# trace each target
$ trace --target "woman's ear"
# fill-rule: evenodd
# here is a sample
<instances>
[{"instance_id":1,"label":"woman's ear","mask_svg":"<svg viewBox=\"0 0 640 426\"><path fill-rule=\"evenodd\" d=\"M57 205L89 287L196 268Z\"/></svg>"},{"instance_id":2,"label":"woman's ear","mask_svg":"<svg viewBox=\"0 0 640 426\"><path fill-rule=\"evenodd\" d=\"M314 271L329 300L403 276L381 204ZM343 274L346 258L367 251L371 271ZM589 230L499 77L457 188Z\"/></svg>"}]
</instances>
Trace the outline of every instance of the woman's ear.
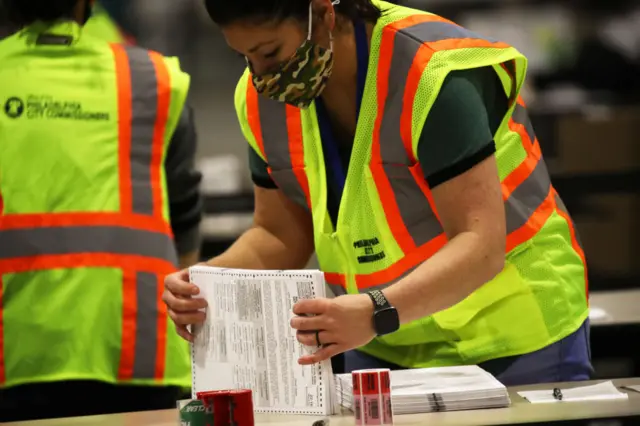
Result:
<instances>
[{"instance_id":1,"label":"woman's ear","mask_svg":"<svg viewBox=\"0 0 640 426\"><path fill-rule=\"evenodd\" d=\"M332 32L335 30L336 20L336 14L331 0L313 0L312 7L314 24L319 23L325 28Z\"/></svg>"}]
</instances>

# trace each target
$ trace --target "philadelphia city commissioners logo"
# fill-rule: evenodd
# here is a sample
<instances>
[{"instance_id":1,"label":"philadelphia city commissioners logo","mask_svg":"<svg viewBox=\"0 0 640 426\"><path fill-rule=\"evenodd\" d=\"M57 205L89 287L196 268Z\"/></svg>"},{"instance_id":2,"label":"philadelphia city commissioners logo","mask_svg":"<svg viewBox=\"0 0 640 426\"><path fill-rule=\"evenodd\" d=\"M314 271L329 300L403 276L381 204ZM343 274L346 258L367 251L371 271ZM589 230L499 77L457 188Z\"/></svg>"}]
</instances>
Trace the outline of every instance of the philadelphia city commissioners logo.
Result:
<instances>
[{"instance_id":1,"label":"philadelphia city commissioners logo","mask_svg":"<svg viewBox=\"0 0 640 426\"><path fill-rule=\"evenodd\" d=\"M4 109L5 113L9 118L16 119L22 116L24 112L25 107L24 102L20 99L16 97L11 97L5 102Z\"/></svg>"},{"instance_id":2,"label":"philadelphia city commissioners logo","mask_svg":"<svg viewBox=\"0 0 640 426\"><path fill-rule=\"evenodd\" d=\"M51 95L29 94L23 97L19 97L13 96L7 99L4 104L0 103L4 110L5 115L11 119L44 120L65 120L88 121L108 121L110 118L110 113L102 111L95 111L85 108L81 100L55 97Z\"/></svg>"}]
</instances>

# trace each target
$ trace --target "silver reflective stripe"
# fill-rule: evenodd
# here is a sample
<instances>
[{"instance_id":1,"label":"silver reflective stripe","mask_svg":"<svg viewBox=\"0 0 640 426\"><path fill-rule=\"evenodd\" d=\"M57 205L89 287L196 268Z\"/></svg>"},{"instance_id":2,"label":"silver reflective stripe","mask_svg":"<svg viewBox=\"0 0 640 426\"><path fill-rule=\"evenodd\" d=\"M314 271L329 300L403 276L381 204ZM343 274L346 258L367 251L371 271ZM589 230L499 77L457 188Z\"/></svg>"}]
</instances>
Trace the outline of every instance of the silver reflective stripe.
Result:
<instances>
[{"instance_id":1,"label":"silver reflective stripe","mask_svg":"<svg viewBox=\"0 0 640 426\"><path fill-rule=\"evenodd\" d=\"M32 228L0 231L0 259L7 259L19 257L92 253L105 253L125 255L136 255L167 260L176 264L177 260L174 248L170 236L165 234L121 227L79 226L71 227Z\"/></svg>"},{"instance_id":2,"label":"silver reflective stripe","mask_svg":"<svg viewBox=\"0 0 640 426\"><path fill-rule=\"evenodd\" d=\"M416 246L421 246L442 233L443 229L429 203L410 171L411 160L405 149L401 135L401 119L406 80L416 55L423 42L431 42L454 38L470 38L475 34L453 24L438 22L424 22L404 29L395 34L393 53L389 71L388 90L384 108L380 131L380 145L383 167L391 185L403 222L413 239Z\"/></svg>"},{"instance_id":3,"label":"silver reflective stripe","mask_svg":"<svg viewBox=\"0 0 640 426\"><path fill-rule=\"evenodd\" d=\"M421 43L436 42L449 39L475 39L486 40L492 42L496 42L497 40L481 35L452 23L437 21L432 21L428 22L423 22L400 30L396 36L407 35L414 39L410 41L418 47Z\"/></svg>"},{"instance_id":4,"label":"silver reflective stripe","mask_svg":"<svg viewBox=\"0 0 640 426\"><path fill-rule=\"evenodd\" d=\"M381 141L385 142L381 148L384 161L393 164L411 164L402 143L401 134L401 116L407 76L411 68L416 55L425 42L434 42L449 39L461 38L486 39L453 23L437 22L422 22L398 31L394 38L393 54L390 66L387 97L385 104L380 131Z\"/></svg>"},{"instance_id":5,"label":"silver reflective stripe","mask_svg":"<svg viewBox=\"0 0 640 426\"><path fill-rule=\"evenodd\" d=\"M153 215L153 196L151 178L151 169L154 138L154 132L157 116L158 95L157 79L155 67L147 51L133 46L126 46L125 49L128 57L131 77L131 96L132 100L131 117L131 149L130 153L132 202L133 213L148 215Z\"/></svg>"},{"instance_id":6,"label":"silver reflective stripe","mask_svg":"<svg viewBox=\"0 0 640 426\"><path fill-rule=\"evenodd\" d=\"M395 200L404 224L415 243L418 247L430 241L442 233L443 229L432 209L427 198L425 197L413 176L407 166L397 166L386 164L382 164L394 194ZM381 144L393 143L393 141L385 141Z\"/></svg>"},{"instance_id":7,"label":"silver reflective stripe","mask_svg":"<svg viewBox=\"0 0 640 426\"><path fill-rule=\"evenodd\" d=\"M510 195L505 204L507 234L514 232L525 224L538 207L542 204L549 194L551 187L551 181L544 160L541 158L532 172Z\"/></svg>"},{"instance_id":8,"label":"silver reflective stripe","mask_svg":"<svg viewBox=\"0 0 640 426\"><path fill-rule=\"evenodd\" d=\"M530 119L526 108L523 106L517 103L512 116L513 121L519 124L523 125L532 144L535 142L536 138L532 123Z\"/></svg>"},{"instance_id":9,"label":"silver reflective stripe","mask_svg":"<svg viewBox=\"0 0 640 426\"><path fill-rule=\"evenodd\" d=\"M362 291L367 291L376 289L378 290L382 290L394 284L407 276L413 272L421 263L421 261L419 264L406 270L401 276L386 283L374 286L367 287L366 289L362 289ZM329 287L336 296L347 294L346 289L337 284L328 284Z\"/></svg>"},{"instance_id":10,"label":"silver reflective stripe","mask_svg":"<svg viewBox=\"0 0 640 426\"><path fill-rule=\"evenodd\" d=\"M277 185L291 200L308 210L308 206L305 193L292 169L291 156L289 150L289 139L286 115L286 105L272 100L258 94L258 104L265 155L268 163L271 168L271 177Z\"/></svg>"},{"instance_id":11,"label":"silver reflective stripe","mask_svg":"<svg viewBox=\"0 0 640 426\"><path fill-rule=\"evenodd\" d=\"M277 183L278 187L284 191L289 199L298 204L308 209L308 206L306 196L303 192L296 175L290 168L285 170L272 170L271 175L272 179Z\"/></svg>"},{"instance_id":12,"label":"silver reflective stripe","mask_svg":"<svg viewBox=\"0 0 640 426\"><path fill-rule=\"evenodd\" d=\"M339 285L335 284L327 284L330 289L336 297L338 296L347 294L346 289Z\"/></svg>"},{"instance_id":13,"label":"silver reflective stripe","mask_svg":"<svg viewBox=\"0 0 640 426\"><path fill-rule=\"evenodd\" d=\"M272 169L278 170L291 169L292 165L288 146L289 142L286 114L286 104L271 100L259 94L258 101L259 114L265 153L268 162Z\"/></svg>"},{"instance_id":14,"label":"silver reflective stripe","mask_svg":"<svg viewBox=\"0 0 640 426\"><path fill-rule=\"evenodd\" d=\"M158 347L158 343L157 333L159 313L158 306L158 278L156 274L145 272L138 272L136 275L136 288L137 306L136 321L136 335L134 355L133 374L133 378L142 379L153 379L155 376L155 369Z\"/></svg>"}]
</instances>

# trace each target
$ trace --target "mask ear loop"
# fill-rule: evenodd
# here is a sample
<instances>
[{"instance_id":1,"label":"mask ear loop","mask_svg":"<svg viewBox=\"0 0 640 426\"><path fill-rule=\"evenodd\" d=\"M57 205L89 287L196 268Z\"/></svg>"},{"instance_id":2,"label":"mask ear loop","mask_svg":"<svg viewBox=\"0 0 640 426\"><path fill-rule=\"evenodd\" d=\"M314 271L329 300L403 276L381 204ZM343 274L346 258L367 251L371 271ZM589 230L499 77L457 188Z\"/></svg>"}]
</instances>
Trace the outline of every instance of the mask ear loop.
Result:
<instances>
[{"instance_id":1,"label":"mask ear loop","mask_svg":"<svg viewBox=\"0 0 640 426\"><path fill-rule=\"evenodd\" d=\"M314 2L310 1L309 6L308 27L308 34L307 41L310 41L312 36L312 20L313 16L312 9L313 3ZM332 31L329 31L330 46L330 50L333 50L333 38ZM338 5L340 2L340 0L334 0L331 2L332 6Z\"/></svg>"}]
</instances>

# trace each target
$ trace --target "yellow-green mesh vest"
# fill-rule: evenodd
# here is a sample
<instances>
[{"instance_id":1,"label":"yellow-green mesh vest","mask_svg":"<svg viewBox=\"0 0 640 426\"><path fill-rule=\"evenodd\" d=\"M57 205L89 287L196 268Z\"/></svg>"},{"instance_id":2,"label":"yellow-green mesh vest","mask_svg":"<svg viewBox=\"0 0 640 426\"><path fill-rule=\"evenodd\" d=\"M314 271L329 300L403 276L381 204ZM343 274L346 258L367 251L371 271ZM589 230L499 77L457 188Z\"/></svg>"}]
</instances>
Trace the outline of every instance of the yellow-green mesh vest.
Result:
<instances>
[{"instance_id":1,"label":"yellow-green mesh vest","mask_svg":"<svg viewBox=\"0 0 640 426\"><path fill-rule=\"evenodd\" d=\"M0 42L0 170L0 386L63 380L96 380L113 383L190 386L189 346L176 333L161 299L164 276L176 270L177 258L171 232L164 163L169 142L182 111L189 85L189 76L181 71L177 60L134 47L112 45L83 33L76 24L65 22L54 25L45 33L72 37L72 45L44 45L34 44L45 28L40 23Z\"/></svg>"},{"instance_id":2,"label":"yellow-green mesh vest","mask_svg":"<svg viewBox=\"0 0 640 426\"><path fill-rule=\"evenodd\" d=\"M587 317L586 279L584 258L568 214L550 182L540 148L519 93L525 78L527 59L511 46L483 37L435 15L383 2L376 2L384 11L373 32L367 79L342 201L335 230L326 211L327 191L325 170L315 105L304 111L256 95L247 69L237 85L235 103L243 133L256 152L268 163L273 180L291 199L310 209L313 218L315 247L320 265L335 294L353 293L392 285L444 246L446 238L417 158L419 135L447 74L451 71L492 66L501 79L511 106L494 138L508 227L506 265L499 275L453 307L401 327L399 331L376 339L360 350L407 368L479 363L485 360L535 351L574 332Z\"/></svg>"},{"instance_id":3,"label":"yellow-green mesh vest","mask_svg":"<svg viewBox=\"0 0 640 426\"><path fill-rule=\"evenodd\" d=\"M113 20L105 9L98 3L93 8L92 14L83 29L83 32L106 41L116 43L121 43L125 42L125 38L117 24Z\"/></svg>"}]
</instances>

